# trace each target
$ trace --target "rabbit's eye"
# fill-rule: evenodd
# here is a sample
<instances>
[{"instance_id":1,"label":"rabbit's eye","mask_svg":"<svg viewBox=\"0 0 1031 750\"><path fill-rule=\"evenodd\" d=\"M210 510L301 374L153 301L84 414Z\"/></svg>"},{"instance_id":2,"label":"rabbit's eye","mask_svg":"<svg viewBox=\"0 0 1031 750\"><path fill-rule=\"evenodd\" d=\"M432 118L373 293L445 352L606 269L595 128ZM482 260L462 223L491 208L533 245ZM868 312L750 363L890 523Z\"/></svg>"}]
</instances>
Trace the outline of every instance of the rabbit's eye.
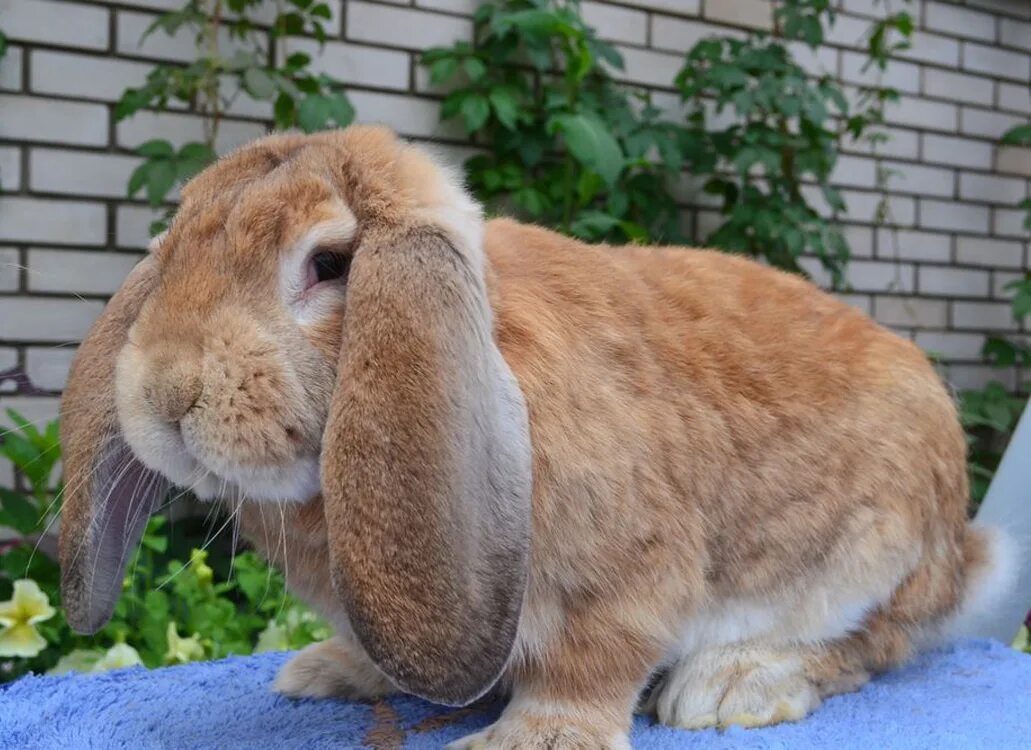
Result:
<instances>
[{"instance_id":1,"label":"rabbit's eye","mask_svg":"<svg viewBox=\"0 0 1031 750\"><path fill-rule=\"evenodd\" d=\"M309 263L309 278L312 283L342 279L346 280L351 264L351 254L329 251L320 251L311 256Z\"/></svg>"}]
</instances>

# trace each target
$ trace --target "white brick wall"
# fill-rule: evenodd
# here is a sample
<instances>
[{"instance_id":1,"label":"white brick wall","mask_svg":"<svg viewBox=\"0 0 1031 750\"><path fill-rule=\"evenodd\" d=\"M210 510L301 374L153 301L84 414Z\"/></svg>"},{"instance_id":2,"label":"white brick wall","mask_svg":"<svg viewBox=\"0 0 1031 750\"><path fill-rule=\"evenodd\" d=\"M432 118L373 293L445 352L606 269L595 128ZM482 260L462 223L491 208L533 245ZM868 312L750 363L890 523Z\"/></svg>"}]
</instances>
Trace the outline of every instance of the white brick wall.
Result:
<instances>
[{"instance_id":1,"label":"white brick wall","mask_svg":"<svg viewBox=\"0 0 1031 750\"><path fill-rule=\"evenodd\" d=\"M189 112L145 113L115 125L111 107L126 87L140 84L154 61L183 61L195 55L189 33L169 38L158 31L140 47L139 36L161 10L181 6L181 0L0 0L0 25L12 43L0 66L0 372L18 367L31 382L31 394L11 394L12 381L0 381L0 407L11 405L39 418L54 414L75 343L142 252L154 211L126 194L126 180L137 162L131 148L155 136L181 143L201 136L201 120ZM851 208L843 228L854 250L849 292L840 297L945 358L956 385L976 385L994 374L979 361L985 334L1016 331L1003 286L1029 270L1028 236L1015 204L1029 193L1031 150L997 146L1002 130L1031 118L1031 4L1026 0L913 0L909 7L918 25L911 48L883 79L901 91L903 100L886 111L892 140L878 148L885 166L901 174L891 182L890 208L900 228L895 232L871 224L878 201L876 161L864 144L847 144L834 174ZM315 68L345 80L360 120L386 122L408 136L437 142L452 160L468 154L459 124L438 122L439 91L432 89L416 59L422 48L468 37L477 0L347 0L331 0L330 42L320 54L314 43L292 43L315 56ZM654 89L657 102L672 112L682 111L671 85L686 50L701 38L716 33L738 35L770 25L769 4L764 0L584 0L585 17L626 56L625 81ZM839 0L839 20L818 52L792 45L807 70L843 76L851 96L875 74L862 71L864 38L870 22L885 6L868 0ZM269 105L238 102L223 125L218 148L228 149L265 133ZM685 205L682 224L704 234L721 222L710 203L696 197L696 206ZM805 260L818 279L826 279L817 262Z\"/></svg>"}]
</instances>

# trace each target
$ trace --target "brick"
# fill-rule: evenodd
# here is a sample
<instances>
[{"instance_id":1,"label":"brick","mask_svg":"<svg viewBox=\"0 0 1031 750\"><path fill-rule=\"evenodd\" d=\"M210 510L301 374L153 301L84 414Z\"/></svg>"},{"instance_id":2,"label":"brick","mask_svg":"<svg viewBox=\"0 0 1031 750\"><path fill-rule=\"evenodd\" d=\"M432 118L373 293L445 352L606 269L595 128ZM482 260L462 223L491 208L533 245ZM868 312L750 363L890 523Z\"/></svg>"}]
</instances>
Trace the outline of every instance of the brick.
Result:
<instances>
[{"instance_id":1,"label":"brick","mask_svg":"<svg viewBox=\"0 0 1031 750\"><path fill-rule=\"evenodd\" d=\"M135 205L119 205L116 210L115 221L115 245L120 248L142 249L148 246L150 240L149 225L161 217L161 213L148 207Z\"/></svg>"},{"instance_id":2,"label":"brick","mask_svg":"<svg viewBox=\"0 0 1031 750\"><path fill-rule=\"evenodd\" d=\"M1013 390L1016 384L1015 379L1015 369L997 369L987 365L965 365L950 365L948 369L948 383L957 390L980 390L990 383L995 382L1001 382L1008 390Z\"/></svg>"},{"instance_id":3,"label":"brick","mask_svg":"<svg viewBox=\"0 0 1031 750\"><path fill-rule=\"evenodd\" d=\"M847 279L851 287L857 291L876 292L901 292L910 293L914 291L914 266L910 264L884 261L871 261L857 260L850 263L847 270Z\"/></svg>"},{"instance_id":4,"label":"brick","mask_svg":"<svg viewBox=\"0 0 1031 750\"><path fill-rule=\"evenodd\" d=\"M929 30L943 32L961 37L991 41L995 40L995 17L991 14L967 9L938 2L925 2L924 26Z\"/></svg>"},{"instance_id":5,"label":"brick","mask_svg":"<svg viewBox=\"0 0 1031 750\"><path fill-rule=\"evenodd\" d=\"M58 417L59 407L59 400L54 397L28 396L15 396L5 395L0 398L0 432L14 427L6 413L7 409L11 409L18 413L31 423L41 428Z\"/></svg>"},{"instance_id":6,"label":"brick","mask_svg":"<svg viewBox=\"0 0 1031 750\"><path fill-rule=\"evenodd\" d=\"M586 23L593 27L601 38L611 41L643 45L647 43L648 29L648 15L640 11L627 9L588 0L582 3L582 15Z\"/></svg>"},{"instance_id":7,"label":"brick","mask_svg":"<svg viewBox=\"0 0 1031 750\"><path fill-rule=\"evenodd\" d=\"M952 313L952 327L958 329L999 330L1015 330L1016 326L1010 305L1002 302L963 302L957 301L951 303Z\"/></svg>"},{"instance_id":8,"label":"brick","mask_svg":"<svg viewBox=\"0 0 1031 750\"><path fill-rule=\"evenodd\" d=\"M869 20L838 13L836 16L832 26L826 30L825 39L827 43L857 49L865 49L867 36L871 25Z\"/></svg>"},{"instance_id":9,"label":"brick","mask_svg":"<svg viewBox=\"0 0 1031 750\"><path fill-rule=\"evenodd\" d=\"M106 209L102 203L64 200L53 200L7 196L0 198L0 240L37 242L62 244L72 242L81 245L103 245L106 241Z\"/></svg>"},{"instance_id":10,"label":"brick","mask_svg":"<svg viewBox=\"0 0 1031 750\"><path fill-rule=\"evenodd\" d=\"M1023 250L1022 243L984 237L957 237L957 262L973 265L994 267L1021 268L1023 264Z\"/></svg>"},{"instance_id":11,"label":"brick","mask_svg":"<svg viewBox=\"0 0 1031 750\"><path fill-rule=\"evenodd\" d=\"M723 23L756 29L767 30L772 29L772 4L766 0L704 0L704 6L703 15L708 19Z\"/></svg>"},{"instance_id":12,"label":"brick","mask_svg":"<svg viewBox=\"0 0 1031 750\"><path fill-rule=\"evenodd\" d=\"M911 37L911 48L898 52L898 57L908 60L930 63L952 68L958 67L960 56L960 43L954 39L936 34L915 30Z\"/></svg>"},{"instance_id":13,"label":"brick","mask_svg":"<svg viewBox=\"0 0 1031 750\"><path fill-rule=\"evenodd\" d=\"M993 93L992 83L981 77L950 71L941 70L934 68L926 68L924 72L924 86L923 93L933 96L970 103L986 105L991 105Z\"/></svg>"},{"instance_id":14,"label":"brick","mask_svg":"<svg viewBox=\"0 0 1031 750\"><path fill-rule=\"evenodd\" d=\"M877 144L877 155L882 157L916 159L919 153L919 135L914 131L895 128L879 128L889 137L886 142ZM844 150L855 153L872 154L873 150L872 144L865 142L856 143L852 141L846 141Z\"/></svg>"},{"instance_id":15,"label":"brick","mask_svg":"<svg viewBox=\"0 0 1031 750\"><path fill-rule=\"evenodd\" d=\"M839 157L831 176L832 183L855 187L866 187L873 188L876 184L876 163L873 159L844 155Z\"/></svg>"},{"instance_id":16,"label":"brick","mask_svg":"<svg viewBox=\"0 0 1031 750\"><path fill-rule=\"evenodd\" d=\"M345 37L350 40L376 43L417 50L439 46L451 46L455 41L471 39L472 34L472 24L470 20L436 13L425 12L413 9L384 6L356 0L351 0L347 6Z\"/></svg>"},{"instance_id":17,"label":"brick","mask_svg":"<svg viewBox=\"0 0 1031 750\"><path fill-rule=\"evenodd\" d=\"M140 157L43 148L38 148L30 150L30 188L37 192L121 198L127 196L127 185L131 173L141 161Z\"/></svg>"},{"instance_id":18,"label":"brick","mask_svg":"<svg viewBox=\"0 0 1031 750\"><path fill-rule=\"evenodd\" d=\"M52 142L96 146L106 145L108 140L108 111L104 105L62 101L18 95L0 95L0 139L23 140L37 142Z\"/></svg>"},{"instance_id":19,"label":"brick","mask_svg":"<svg viewBox=\"0 0 1031 750\"><path fill-rule=\"evenodd\" d=\"M68 3L49 0L0 0L0 15L4 32L10 39L88 49L107 49L109 42L109 10L102 8L93 7L85 3Z\"/></svg>"},{"instance_id":20,"label":"brick","mask_svg":"<svg viewBox=\"0 0 1031 750\"><path fill-rule=\"evenodd\" d=\"M666 11L676 15L695 16L700 15L701 0L625 0L624 4L646 9Z\"/></svg>"},{"instance_id":21,"label":"brick","mask_svg":"<svg viewBox=\"0 0 1031 750\"><path fill-rule=\"evenodd\" d=\"M626 47L618 47L624 58L625 67L623 71L614 71L612 76L618 80L665 88L672 88L674 79L684 63L683 54L677 55Z\"/></svg>"},{"instance_id":22,"label":"brick","mask_svg":"<svg viewBox=\"0 0 1031 750\"><path fill-rule=\"evenodd\" d=\"M11 341L50 341L61 342L81 340L104 308L104 303L100 301L60 298L28 297L2 297L0 301L0 339Z\"/></svg>"},{"instance_id":23,"label":"brick","mask_svg":"<svg viewBox=\"0 0 1031 750\"><path fill-rule=\"evenodd\" d=\"M969 139L929 134L923 134L922 139L924 161L966 167L984 169L990 169L992 164L992 144Z\"/></svg>"},{"instance_id":24,"label":"brick","mask_svg":"<svg viewBox=\"0 0 1031 750\"><path fill-rule=\"evenodd\" d=\"M18 91L22 90L23 66L23 60L24 54L22 48L9 45L5 55L0 60L0 91Z\"/></svg>"},{"instance_id":25,"label":"brick","mask_svg":"<svg viewBox=\"0 0 1031 750\"><path fill-rule=\"evenodd\" d=\"M847 217L852 221L868 222L873 220L877 213L879 205L884 197L879 193L848 190L841 190L848 207ZM900 226L911 226L915 220L915 202L913 198L895 195L887 196L888 207L893 220Z\"/></svg>"},{"instance_id":26,"label":"brick","mask_svg":"<svg viewBox=\"0 0 1031 750\"><path fill-rule=\"evenodd\" d=\"M481 0L414 0L417 7L440 10L466 15L472 15L481 4ZM386 0L397 5L409 5L408 0Z\"/></svg>"},{"instance_id":27,"label":"brick","mask_svg":"<svg viewBox=\"0 0 1031 750\"><path fill-rule=\"evenodd\" d=\"M175 34L170 36L162 30L158 30L143 39L144 34L157 17L153 14L128 11L118 11L116 21L117 52L125 56L181 62L192 62L197 58L198 52L193 30L186 26L181 27ZM232 37L228 27L222 26L218 31L220 53L226 56L231 56L234 50L249 47L246 43ZM260 31L253 34L260 35Z\"/></svg>"},{"instance_id":28,"label":"brick","mask_svg":"<svg viewBox=\"0 0 1031 750\"><path fill-rule=\"evenodd\" d=\"M993 208L992 230L994 234L1002 236L1026 238L1028 234L1028 230L1024 225L1026 214L1022 209Z\"/></svg>"},{"instance_id":29,"label":"brick","mask_svg":"<svg viewBox=\"0 0 1031 750\"><path fill-rule=\"evenodd\" d=\"M936 130L955 131L958 123L958 109L956 105L908 96L902 96L898 102L887 106L885 112L887 122Z\"/></svg>"},{"instance_id":30,"label":"brick","mask_svg":"<svg viewBox=\"0 0 1031 750\"><path fill-rule=\"evenodd\" d=\"M43 348L31 347L26 349L26 358L25 371L31 383L37 388L48 391L59 391L63 389L67 380L69 369L77 349L72 347Z\"/></svg>"},{"instance_id":31,"label":"brick","mask_svg":"<svg viewBox=\"0 0 1031 750\"><path fill-rule=\"evenodd\" d=\"M826 289L832 287L832 280L831 275L826 269L818 257L811 256L803 256L798 259L799 266L804 270L814 284ZM848 279L851 280L851 263L846 272Z\"/></svg>"},{"instance_id":32,"label":"brick","mask_svg":"<svg viewBox=\"0 0 1031 750\"><path fill-rule=\"evenodd\" d=\"M97 56L40 50L34 50L31 54L31 71L30 88L34 93L54 94L106 101L117 101L127 88L141 86L152 68L150 64Z\"/></svg>"},{"instance_id":33,"label":"brick","mask_svg":"<svg viewBox=\"0 0 1031 750\"><path fill-rule=\"evenodd\" d=\"M435 101L407 96L354 90L347 92L357 112L357 120L361 122L386 124L406 136L431 138L438 137L448 137L458 140L463 138L463 131L459 123L452 121L445 123L439 122L439 103Z\"/></svg>"},{"instance_id":34,"label":"brick","mask_svg":"<svg viewBox=\"0 0 1031 750\"><path fill-rule=\"evenodd\" d=\"M891 190L899 192L946 197L953 197L955 187L955 175L954 170L904 162L885 161L882 166L898 174L890 174L888 182Z\"/></svg>"},{"instance_id":35,"label":"brick","mask_svg":"<svg viewBox=\"0 0 1031 750\"><path fill-rule=\"evenodd\" d=\"M963 69L986 74L1001 78L1025 81L1031 79L1031 74L1026 56L1021 53L970 42L963 42Z\"/></svg>"},{"instance_id":36,"label":"brick","mask_svg":"<svg viewBox=\"0 0 1031 750\"><path fill-rule=\"evenodd\" d=\"M1006 146L997 148L995 166L997 171L1031 177L1031 147L1018 147Z\"/></svg>"},{"instance_id":37,"label":"brick","mask_svg":"<svg viewBox=\"0 0 1031 750\"><path fill-rule=\"evenodd\" d=\"M920 199L920 227L972 233L988 233L990 216L988 208L961 203L927 199Z\"/></svg>"},{"instance_id":38,"label":"brick","mask_svg":"<svg viewBox=\"0 0 1031 750\"><path fill-rule=\"evenodd\" d=\"M1020 48L1031 53L1031 23L1024 23L1017 21L1007 20L1000 24L1000 40L1003 45Z\"/></svg>"},{"instance_id":39,"label":"brick","mask_svg":"<svg viewBox=\"0 0 1031 750\"><path fill-rule=\"evenodd\" d=\"M920 92L920 69L918 65L901 61L892 61L885 71L881 72L874 65L863 70L869 58L864 54L844 50L841 54L841 76L844 81L854 84L868 86L879 85L890 86L901 92L916 93Z\"/></svg>"},{"instance_id":40,"label":"brick","mask_svg":"<svg viewBox=\"0 0 1031 750\"><path fill-rule=\"evenodd\" d=\"M921 266L919 270L919 290L921 294L954 297L987 297L989 293L989 284L990 276L988 271L952 268L937 266Z\"/></svg>"},{"instance_id":41,"label":"brick","mask_svg":"<svg viewBox=\"0 0 1031 750\"><path fill-rule=\"evenodd\" d=\"M0 291L8 292L18 290L20 282L21 272L21 265L18 250L14 248L4 247L0 249ZM0 365L0 370L5 369Z\"/></svg>"},{"instance_id":42,"label":"brick","mask_svg":"<svg viewBox=\"0 0 1031 750\"><path fill-rule=\"evenodd\" d=\"M984 9L1007 16L1014 16L1031 19L1031 5L1027 5L1020 0L966 0L968 5Z\"/></svg>"},{"instance_id":43,"label":"brick","mask_svg":"<svg viewBox=\"0 0 1031 750\"><path fill-rule=\"evenodd\" d=\"M961 172L959 194L961 198L993 203L1000 203L1011 205L1018 203L1028 194L1027 184L1025 179Z\"/></svg>"},{"instance_id":44,"label":"brick","mask_svg":"<svg viewBox=\"0 0 1031 750\"><path fill-rule=\"evenodd\" d=\"M1025 114L1031 114L1031 87L1024 85L1013 84L1001 82L998 85L998 106L1003 109L1021 112Z\"/></svg>"},{"instance_id":45,"label":"brick","mask_svg":"<svg viewBox=\"0 0 1031 750\"><path fill-rule=\"evenodd\" d=\"M869 295L854 294L848 293L836 293L834 296L842 302L850 306L858 309L867 315L871 315L873 306L872 299Z\"/></svg>"},{"instance_id":46,"label":"brick","mask_svg":"<svg viewBox=\"0 0 1031 750\"><path fill-rule=\"evenodd\" d=\"M951 255L951 239L949 235L913 230L900 229L895 231L880 227L877 231L877 243L878 257L922 261L949 262Z\"/></svg>"},{"instance_id":47,"label":"brick","mask_svg":"<svg viewBox=\"0 0 1031 750\"><path fill-rule=\"evenodd\" d=\"M1005 132L1011 128L1025 123L1027 118L1017 115L1001 113L983 109L963 106L960 116L961 128L962 133L977 135L996 140L1000 139Z\"/></svg>"},{"instance_id":48,"label":"brick","mask_svg":"<svg viewBox=\"0 0 1031 750\"><path fill-rule=\"evenodd\" d=\"M843 235L848 243L852 257L865 258L873 257L874 253L874 233L872 228L864 226L852 225L846 225L841 227Z\"/></svg>"},{"instance_id":49,"label":"brick","mask_svg":"<svg viewBox=\"0 0 1031 750\"><path fill-rule=\"evenodd\" d=\"M943 357L948 360L980 360L982 347L985 339L985 334L933 331L917 331L915 339L916 344L926 351Z\"/></svg>"},{"instance_id":50,"label":"brick","mask_svg":"<svg viewBox=\"0 0 1031 750\"><path fill-rule=\"evenodd\" d=\"M839 66L839 52L832 47L822 46L814 50L803 43L797 42L789 42L787 46L791 54L800 67L808 74L814 76L830 75L837 77Z\"/></svg>"},{"instance_id":51,"label":"brick","mask_svg":"<svg viewBox=\"0 0 1031 750\"><path fill-rule=\"evenodd\" d=\"M998 299L1011 300L1015 293L1015 290L1009 286L1015 282L1024 280L1024 274L1012 272L994 271L992 275L992 296Z\"/></svg>"},{"instance_id":52,"label":"brick","mask_svg":"<svg viewBox=\"0 0 1031 750\"><path fill-rule=\"evenodd\" d=\"M0 191L9 191L13 192L19 190L22 184L21 173L21 150L14 147L0 147Z\"/></svg>"},{"instance_id":53,"label":"brick","mask_svg":"<svg viewBox=\"0 0 1031 750\"><path fill-rule=\"evenodd\" d=\"M28 254L28 287L30 291L100 295L111 295L117 290L129 272L142 256L138 254L119 253L107 251L100 252L65 250L29 249Z\"/></svg>"},{"instance_id":54,"label":"brick","mask_svg":"<svg viewBox=\"0 0 1031 750\"><path fill-rule=\"evenodd\" d=\"M947 322L947 303L943 300L934 300L915 297L885 296L875 296L874 301L875 320L890 326L915 327L923 328L944 327Z\"/></svg>"},{"instance_id":55,"label":"brick","mask_svg":"<svg viewBox=\"0 0 1031 750\"><path fill-rule=\"evenodd\" d=\"M683 55L695 45L700 40L717 35L738 35L734 30L696 20L682 20L665 16L651 15L651 46L656 49L668 50Z\"/></svg>"},{"instance_id":56,"label":"brick","mask_svg":"<svg viewBox=\"0 0 1031 750\"><path fill-rule=\"evenodd\" d=\"M188 142L203 141L205 136L202 117L196 115L180 113L142 111L116 125L116 138L118 145L129 148L133 148L150 139L166 139L178 147ZM218 153L225 153L264 135L267 131L264 125L257 123L232 120L222 120L215 146Z\"/></svg>"},{"instance_id":57,"label":"brick","mask_svg":"<svg viewBox=\"0 0 1031 750\"><path fill-rule=\"evenodd\" d=\"M321 50L315 40L300 39L291 41L291 50L306 52L312 57L311 70L318 73L326 73L350 85L358 85L379 88L406 90L409 85L410 53L356 44L329 41Z\"/></svg>"}]
</instances>

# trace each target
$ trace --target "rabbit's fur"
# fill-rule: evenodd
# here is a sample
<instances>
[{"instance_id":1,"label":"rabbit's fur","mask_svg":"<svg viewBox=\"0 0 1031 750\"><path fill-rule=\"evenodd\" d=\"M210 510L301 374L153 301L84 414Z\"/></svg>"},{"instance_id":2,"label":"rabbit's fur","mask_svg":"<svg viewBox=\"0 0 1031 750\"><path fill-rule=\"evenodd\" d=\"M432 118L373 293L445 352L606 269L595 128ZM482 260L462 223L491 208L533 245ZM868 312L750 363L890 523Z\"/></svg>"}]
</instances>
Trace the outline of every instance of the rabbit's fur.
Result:
<instances>
[{"instance_id":1,"label":"rabbit's fur","mask_svg":"<svg viewBox=\"0 0 1031 750\"><path fill-rule=\"evenodd\" d=\"M920 349L801 279L734 256L703 250L593 246L508 220L483 221L455 177L383 128L355 127L334 134L270 136L225 158L188 184L174 225L132 275L80 350L63 404L69 494L61 542L68 618L80 629L96 630L109 614L132 538L167 480L231 504L251 540L288 574L288 584L337 626L337 637L302 651L285 666L275 685L287 695L369 698L402 689L443 702L464 704L498 683L512 698L496 725L456 744L463 748L626 748L630 716L639 702L666 723L686 727L760 725L801 718L827 695L852 689L903 660L944 626L992 565L988 536L967 526L965 444L952 401ZM354 255L348 284L304 290L303 267L312 247L328 245Z\"/></svg>"}]
</instances>

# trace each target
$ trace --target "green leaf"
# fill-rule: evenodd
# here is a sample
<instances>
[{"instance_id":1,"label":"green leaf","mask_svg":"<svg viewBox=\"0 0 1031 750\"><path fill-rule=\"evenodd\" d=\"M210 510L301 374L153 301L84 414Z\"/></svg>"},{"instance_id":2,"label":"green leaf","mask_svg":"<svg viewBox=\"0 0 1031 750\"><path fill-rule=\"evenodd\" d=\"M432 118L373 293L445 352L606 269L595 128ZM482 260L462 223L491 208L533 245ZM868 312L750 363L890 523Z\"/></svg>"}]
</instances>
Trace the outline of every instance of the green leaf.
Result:
<instances>
[{"instance_id":1,"label":"green leaf","mask_svg":"<svg viewBox=\"0 0 1031 750\"><path fill-rule=\"evenodd\" d=\"M482 61L475 57L468 57L462 63L463 69L471 81L476 82L480 81L487 74L487 67Z\"/></svg>"},{"instance_id":2,"label":"green leaf","mask_svg":"<svg viewBox=\"0 0 1031 750\"><path fill-rule=\"evenodd\" d=\"M1006 132L1002 138L1002 143L1008 145L1028 146L1031 145L1031 124L1027 124L1014 127Z\"/></svg>"},{"instance_id":3,"label":"green leaf","mask_svg":"<svg viewBox=\"0 0 1031 750\"><path fill-rule=\"evenodd\" d=\"M323 129L326 125L331 113L331 105L326 97L319 95L309 95L302 101L298 110L298 124L305 132L310 133Z\"/></svg>"},{"instance_id":4,"label":"green leaf","mask_svg":"<svg viewBox=\"0 0 1031 750\"><path fill-rule=\"evenodd\" d=\"M510 90L501 88L490 91L489 99L494 112L499 122L506 128L510 130L515 130L518 123L519 110L518 103Z\"/></svg>"},{"instance_id":5,"label":"green leaf","mask_svg":"<svg viewBox=\"0 0 1031 750\"><path fill-rule=\"evenodd\" d=\"M346 95L342 92L338 92L327 97L330 116L336 125L340 127L345 127L353 121L355 114L355 110Z\"/></svg>"},{"instance_id":6,"label":"green leaf","mask_svg":"<svg viewBox=\"0 0 1031 750\"><path fill-rule=\"evenodd\" d=\"M278 88L274 80L265 69L257 67L250 67L245 70L243 76L243 82L246 89L251 95L260 100L270 100L274 98L278 92Z\"/></svg>"},{"instance_id":7,"label":"green leaf","mask_svg":"<svg viewBox=\"0 0 1031 750\"><path fill-rule=\"evenodd\" d=\"M164 202L176 183L176 164L170 160L158 160L150 162L149 168L146 173L145 184L147 199L150 204L155 207Z\"/></svg>"},{"instance_id":8,"label":"green leaf","mask_svg":"<svg viewBox=\"0 0 1031 750\"><path fill-rule=\"evenodd\" d=\"M138 154L150 158L167 158L174 155L174 148L171 143L166 140L160 139L154 139L146 142L137 147L134 151Z\"/></svg>"},{"instance_id":9,"label":"green leaf","mask_svg":"<svg viewBox=\"0 0 1031 750\"><path fill-rule=\"evenodd\" d=\"M549 129L560 133L574 158L586 167L598 173L610 187L614 185L624 166L624 157L621 147L605 123L595 116L579 114L580 115L561 115L553 119Z\"/></svg>"},{"instance_id":10,"label":"green leaf","mask_svg":"<svg viewBox=\"0 0 1031 750\"><path fill-rule=\"evenodd\" d=\"M462 98L459 108L461 114L463 118L465 128L468 133L472 133L480 129L485 124L490 113L490 105L487 98L479 94L471 93Z\"/></svg>"},{"instance_id":11,"label":"green leaf","mask_svg":"<svg viewBox=\"0 0 1031 750\"><path fill-rule=\"evenodd\" d=\"M36 505L22 495L4 488L0 488L0 506L4 510L5 522L20 533L26 534L34 532L39 524L41 515Z\"/></svg>"}]
</instances>

